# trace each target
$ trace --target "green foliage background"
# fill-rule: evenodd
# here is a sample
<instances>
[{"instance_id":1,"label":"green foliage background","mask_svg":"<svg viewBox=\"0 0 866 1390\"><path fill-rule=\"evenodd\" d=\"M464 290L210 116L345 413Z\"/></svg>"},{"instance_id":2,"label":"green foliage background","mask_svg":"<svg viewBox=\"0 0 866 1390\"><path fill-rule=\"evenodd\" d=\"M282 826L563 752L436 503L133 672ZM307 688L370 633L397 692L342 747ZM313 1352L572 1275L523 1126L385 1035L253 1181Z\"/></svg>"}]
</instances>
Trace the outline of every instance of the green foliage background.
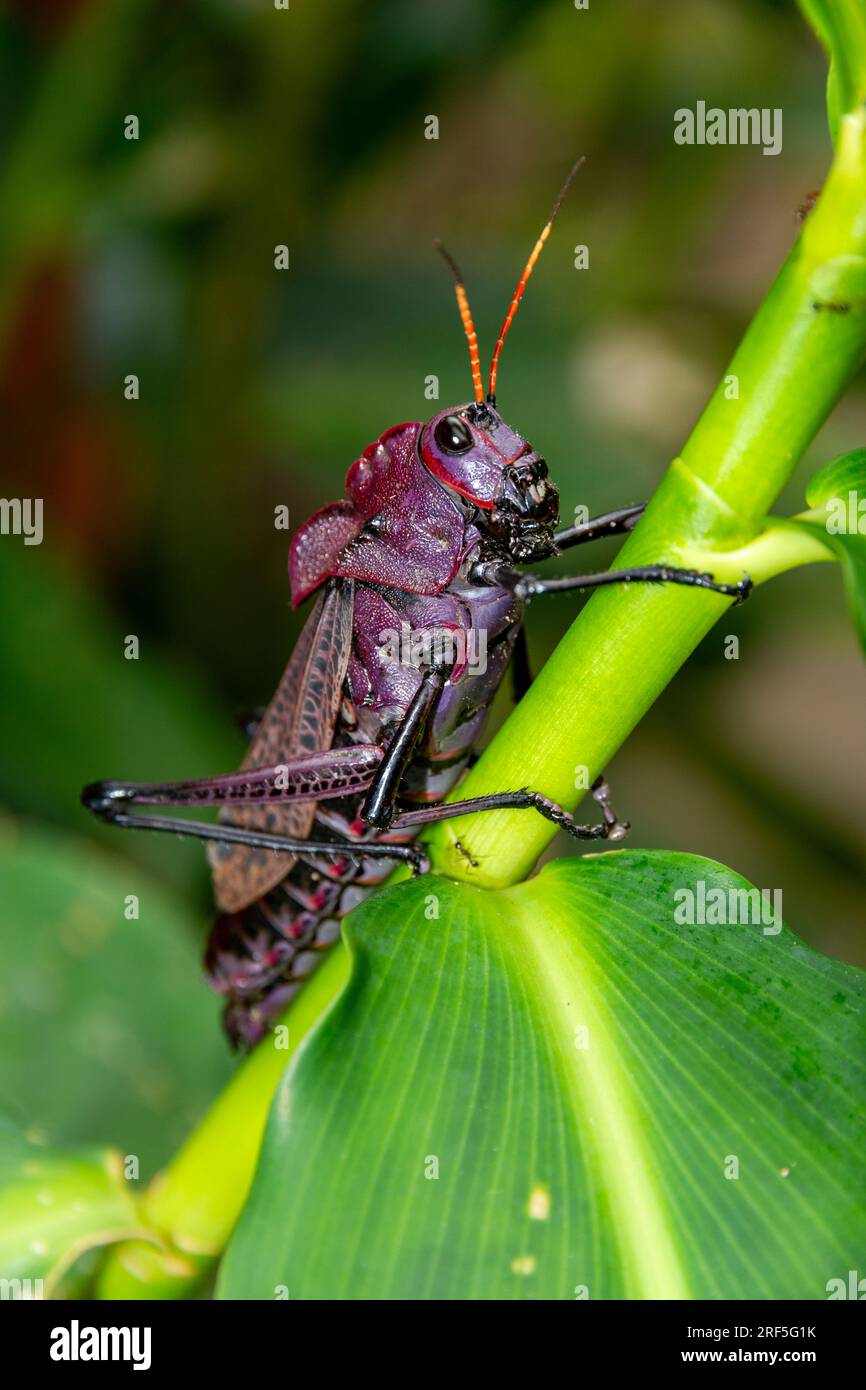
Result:
<instances>
[{"instance_id":1,"label":"green foliage background","mask_svg":"<svg viewBox=\"0 0 866 1390\"><path fill-rule=\"evenodd\" d=\"M594 510L647 497L693 422L796 231L798 206L819 184L830 153L823 106L824 60L794 5L722 0L667 6L627 0L581 13L566 4L479 0L335 0L279 12L234 1L17 0L0 15L0 394L3 495L45 498L45 544L0 539L2 610L0 936L4 980L0 1024L7 1042L0 1101L61 1143L108 1142L143 1153L146 1177L215 1092L229 1061L195 963L210 909L201 853L193 846L123 837L93 826L76 801L81 784L98 776L191 776L234 766L243 749L232 718L268 697L300 626L288 609L284 534L272 527L274 505L289 504L294 524L340 493L344 469L388 424L425 415L424 377L439 375L442 401L466 397L469 377L449 284L429 245L441 234L466 270L483 345L490 346L516 275L564 171L578 152L589 156L528 295L502 365L500 406L547 456L568 513L581 502ZM786 576L717 628L608 770L636 843L710 855L762 886L784 888L786 921L823 952L865 964L862 869L866 799L859 743L866 679L830 566ZM96 895L107 945L135 962L136 1008L125 1011L126 1047L152 1066L169 1026L203 1055L163 1106L117 1109L108 1086L99 1116L69 1105L78 1074L68 1019L24 987L37 950L62 963L67 918ZM702 97L710 104L783 107L784 148L776 159L755 148L689 149L672 143L673 111ZM795 512L816 463L864 444L866 408L861 380L824 430L782 504ZM99 1017L118 1007L108 956L74 972L75 1009ZM531 659L539 667L573 611L567 599L531 611ZM156 902L162 924L177 923L176 955L153 926ZM291 247L289 274L273 270L273 246ZM141 919L123 919L125 894L141 894ZM123 377L140 375L141 400L123 400ZM123 660L123 637L140 636L141 660ZM590 246L591 270L572 269L576 244ZM740 636L740 660L723 659L726 634ZM127 114L140 116L140 140L122 138ZM424 140L426 114L439 115L440 140Z\"/></svg>"}]
</instances>

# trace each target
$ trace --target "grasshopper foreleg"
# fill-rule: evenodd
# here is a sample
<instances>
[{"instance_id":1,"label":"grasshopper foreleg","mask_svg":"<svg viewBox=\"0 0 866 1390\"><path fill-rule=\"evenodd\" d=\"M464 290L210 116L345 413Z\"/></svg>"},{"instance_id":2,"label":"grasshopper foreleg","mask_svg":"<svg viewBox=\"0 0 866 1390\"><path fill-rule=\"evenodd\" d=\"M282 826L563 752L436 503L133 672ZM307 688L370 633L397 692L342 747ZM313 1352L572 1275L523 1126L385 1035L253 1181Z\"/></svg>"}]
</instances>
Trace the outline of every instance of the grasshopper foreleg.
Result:
<instances>
[{"instance_id":1,"label":"grasshopper foreleg","mask_svg":"<svg viewBox=\"0 0 866 1390\"><path fill-rule=\"evenodd\" d=\"M645 510L647 504L643 503L609 512L562 530L554 535L554 544L557 552L610 535L623 533L633 529Z\"/></svg>"}]
</instances>

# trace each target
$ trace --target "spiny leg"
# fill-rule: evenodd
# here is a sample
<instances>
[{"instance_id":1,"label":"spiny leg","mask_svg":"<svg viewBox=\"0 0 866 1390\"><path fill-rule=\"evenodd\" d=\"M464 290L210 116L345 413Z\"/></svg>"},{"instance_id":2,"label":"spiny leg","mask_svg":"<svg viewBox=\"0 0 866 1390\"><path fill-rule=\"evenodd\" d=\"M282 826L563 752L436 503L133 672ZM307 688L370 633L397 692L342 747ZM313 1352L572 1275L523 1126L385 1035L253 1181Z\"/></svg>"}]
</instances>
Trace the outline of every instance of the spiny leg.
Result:
<instances>
[{"instance_id":1,"label":"spiny leg","mask_svg":"<svg viewBox=\"0 0 866 1390\"><path fill-rule=\"evenodd\" d=\"M281 852L349 859L360 864L365 860L378 858L409 863L416 872L427 872L429 862L421 849L414 845L392 845L361 841L319 841L250 830L225 824L213 824L172 817L123 812L116 809L99 810L92 804L89 809L111 824L120 828L157 831L222 843L235 844Z\"/></svg>"},{"instance_id":2,"label":"spiny leg","mask_svg":"<svg viewBox=\"0 0 866 1390\"><path fill-rule=\"evenodd\" d=\"M737 604L744 602L753 589L753 582L747 575L735 584L717 583L711 574L664 565L647 565L589 575L547 579L526 575L518 589L521 596L528 599L554 593L591 589L619 583L667 583L704 589L735 599Z\"/></svg>"},{"instance_id":3,"label":"spiny leg","mask_svg":"<svg viewBox=\"0 0 866 1390\"><path fill-rule=\"evenodd\" d=\"M101 781L86 786L81 795L82 803L97 815L108 816L112 809L141 805L178 807L209 805L223 806L319 801L367 790L386 752L380 745L354 744L347 746L300 754L282 763L189 780L148 783Z\"/></svg>"},{"instance_id":4,"label":"spiny leg","mask_svg":"<svg viewBox=\"0 0 866 1390\"><path fill-rule=\"evenodd\" d=\"M300 756L286 763L190 781L148 784L105 781L92 784L82 791L81 801L93 814L121 828L159 831L196 838L291 853L400 860L422 869L426 860L416 847L362 842L344 845L248 829L223 823L211 824L168 816L140 814L134 807L143 806L187 807L205 805L249 807L259 805L320 801L367 790L385 753L379 745L358 745Z\"/></svg>"},{"instance_id":5,"label":"spiny leg","mask_svg":"<svg viewBox=\"0 0 866 1390\"><path fill-rule=\"evenodd\" d=\"M622 583L668 583L700 588L733 598L739 603L745 601L754 586L748 574L735 584L717 583L711 574L665 565L649 565L580 576L569 576L549 579L530 574L522 574L506 564L498 562L481 562L472 567L471 575L474 582L509 588L524 601L550 594L591 589Z\"/></svg>"},{"instance_id":6,"label":"spiny leg","mask_svg":"<svg viewBox=\"0 0 866 1390\"><path fill-rule=\"evenodd\" d=\"M620 534L633 530L646 508L647 504L643 503L602 514L586 521L564 529L554 535L554 544L558 552L581 544L588 543L608 535Z\"/></svg>"},{"instance_id":7,"label":"spiny leg","mask_svg":"<svg viewBox=\"0 0 866 1390\"><path fill-rule=\"evenodd\" d=\"M602 822L592 825L580 824L557 803L540 793L524 788L512 792L494 793L397 814L390 823L391 828L397 830L437 822L478 812L507 809L533 809L576 839L585 840L622 840L630 827L629 822L618 820L610 804L610 788L600 776L592 786L592 794L602 810Z\"/></svg>"}]
</instances>

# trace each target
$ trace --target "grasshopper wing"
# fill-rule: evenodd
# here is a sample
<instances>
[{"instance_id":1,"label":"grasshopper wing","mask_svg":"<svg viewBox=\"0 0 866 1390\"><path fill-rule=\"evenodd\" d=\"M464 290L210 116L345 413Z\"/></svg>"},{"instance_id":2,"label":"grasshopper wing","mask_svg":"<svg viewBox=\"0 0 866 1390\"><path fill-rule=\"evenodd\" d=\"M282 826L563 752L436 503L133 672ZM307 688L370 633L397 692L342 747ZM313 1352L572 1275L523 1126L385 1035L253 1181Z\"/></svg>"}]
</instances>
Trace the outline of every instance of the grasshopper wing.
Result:
<instances>
[{"instance_id":1,"label":"grasshopper wing","mask_svg":"<svg viewBox=\"0 0 866 1390\"><path fill-rule=\"evenodd\" d=\"M327 584L304 627L276 691L249 746L241 769L288 763L300 754L329 749L332 745L351 647L354 598L352 581L337 580ZM295 860L292 854L228 844L213 844L208 851L216 901L222 912L237 912L264 896L287 874ZM316 802L296 802L288 805L264 804L223 810L219 818L223 823L301 838L308 838L315 816Z\"/></svg>"}]
</instances>

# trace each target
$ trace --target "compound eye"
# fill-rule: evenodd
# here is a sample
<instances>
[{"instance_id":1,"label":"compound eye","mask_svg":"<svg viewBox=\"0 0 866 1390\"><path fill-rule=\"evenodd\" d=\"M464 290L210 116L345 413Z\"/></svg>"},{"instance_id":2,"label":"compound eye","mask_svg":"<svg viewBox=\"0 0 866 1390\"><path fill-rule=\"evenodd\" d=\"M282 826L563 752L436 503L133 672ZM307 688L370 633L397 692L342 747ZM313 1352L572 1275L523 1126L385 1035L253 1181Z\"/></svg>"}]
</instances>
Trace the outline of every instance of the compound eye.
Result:
<instances>
[{"instance_id":1,"label":"compound eye","mask_svg":"<svg viewBox=\"0 0 866 1390\"><path fill-rule=\"evenodd\" d=\"M437 445L445 452L449 454L461 454L465 452L472 446L473 438L470 428L462 418L456 415L449 415L440 420L435 429L434 438Z\"/></svg>"}]
</instances>

